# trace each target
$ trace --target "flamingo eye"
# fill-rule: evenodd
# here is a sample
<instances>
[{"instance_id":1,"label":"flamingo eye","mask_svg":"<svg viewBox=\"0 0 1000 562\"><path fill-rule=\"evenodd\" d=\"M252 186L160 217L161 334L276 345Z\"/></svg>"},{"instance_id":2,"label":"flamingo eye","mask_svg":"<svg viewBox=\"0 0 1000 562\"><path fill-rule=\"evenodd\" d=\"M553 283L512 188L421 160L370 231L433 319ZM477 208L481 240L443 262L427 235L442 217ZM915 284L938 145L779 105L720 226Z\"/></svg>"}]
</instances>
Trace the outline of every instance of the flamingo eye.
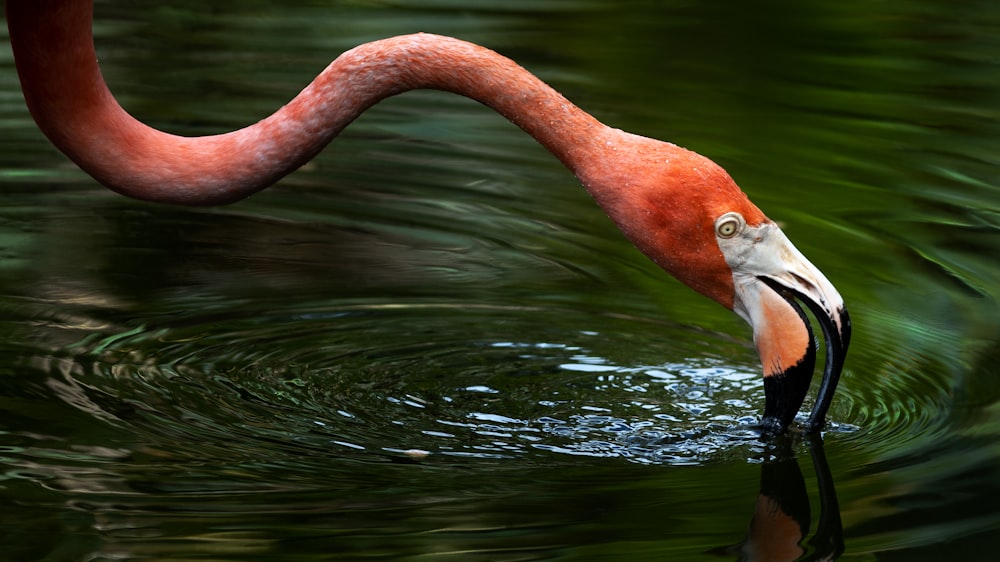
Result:
<instances>
[{"instance_id":1,"label":"flamingo eye","mask_svg":"<svg viewBox=\"0 0 1000 562\"><path fill-rule=\"evenodd\" d=\"M728 239L733 237L743 230L745 223L743 216L736 212L730 212L721 216L717 219L715 224L716 232L719 237Z\"/></svg>"}]
</instances>

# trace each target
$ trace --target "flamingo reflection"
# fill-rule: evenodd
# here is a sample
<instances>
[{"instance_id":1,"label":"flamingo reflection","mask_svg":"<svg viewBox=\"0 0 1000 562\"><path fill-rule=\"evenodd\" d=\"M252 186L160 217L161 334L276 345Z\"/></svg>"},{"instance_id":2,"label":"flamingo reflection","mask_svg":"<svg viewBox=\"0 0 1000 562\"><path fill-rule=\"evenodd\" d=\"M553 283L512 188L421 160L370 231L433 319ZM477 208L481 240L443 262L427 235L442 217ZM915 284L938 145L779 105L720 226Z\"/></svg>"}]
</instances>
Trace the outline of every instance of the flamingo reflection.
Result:
<instances>
[{"instance_id":1,"label":"flamingo reflection","mask_svg":"<svg viewBox=\"0 0 1000 562\"><path fill-rule=\"evenodd\" d=\"M723 555L737 555L740 562L776 562L807 561L814 562L836 560L844 551L843 530L838 501L831 473L825 455L822 438L817 435L807 435L809 454L816 477L819 502L819 518L814 532L810 538L811 510L806 482L792 447L791 438L781 439L773 444L769 460L764 462L761 470L760 489L745 539L738 544L715 551Z\"/></svg>"}]
</instances>

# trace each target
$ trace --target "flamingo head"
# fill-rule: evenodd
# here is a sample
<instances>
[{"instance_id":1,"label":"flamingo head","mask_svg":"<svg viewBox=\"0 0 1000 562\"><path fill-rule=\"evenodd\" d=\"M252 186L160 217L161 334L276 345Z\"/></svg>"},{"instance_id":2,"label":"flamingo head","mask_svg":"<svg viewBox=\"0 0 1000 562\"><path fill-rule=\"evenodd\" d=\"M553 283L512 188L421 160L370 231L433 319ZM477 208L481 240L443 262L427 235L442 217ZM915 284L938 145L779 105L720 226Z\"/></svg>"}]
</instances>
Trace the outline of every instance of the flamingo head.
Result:
<instances>
[{"instance_id":1,"label":"flamingo head","mask_svg":"<svg viewBox=\"0 0 1000 562\"><path fill-rule=\"evenodd\" d=\"M671 144L616 131L601 143L612 157L594 159L578 174L593 196L637 248L680 281L737 313L751 325L764 376L765 406L760 431L771 436L786 432L802 405L810 385L819 347L803 305L811 312L822 331L826 345L823 380L806 427L807 432L821 429L842 369L850 337L850 320L842 298L825 276L796 249L779 227L755 206L721 167L704 157Z\"/></svg>"}]
</instances>

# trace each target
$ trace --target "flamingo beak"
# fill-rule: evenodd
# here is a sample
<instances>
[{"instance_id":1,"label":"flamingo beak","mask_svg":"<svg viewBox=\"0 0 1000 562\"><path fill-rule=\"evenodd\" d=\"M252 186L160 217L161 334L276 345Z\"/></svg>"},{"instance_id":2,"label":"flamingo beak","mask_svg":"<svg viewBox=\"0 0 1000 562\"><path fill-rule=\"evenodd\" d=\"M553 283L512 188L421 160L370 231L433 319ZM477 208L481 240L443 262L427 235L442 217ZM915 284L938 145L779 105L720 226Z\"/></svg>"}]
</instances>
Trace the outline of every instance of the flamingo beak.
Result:
<instances>
[{"instance_id":1,"label":"flamingo beak","mask_svg":"<svg viewBox=\"0 0 1000 562\"><path fill-rule=\"evenodd\" d=\"M850 319L841 296L823 274L801 254L774 223L766 223L753 229L752 242L738 253L743 259L734 265L735 299L734 310L751 324L764 372L765 408L761 426L762 434L778 435L787 431L803 402L808 391L815 366L818 345L809 320L801 304L810 311L821 328L825 345L825 365L815 404L805 426L807 432L822 430L843 367L851 333Z\"/></svg>"}]
</instances>

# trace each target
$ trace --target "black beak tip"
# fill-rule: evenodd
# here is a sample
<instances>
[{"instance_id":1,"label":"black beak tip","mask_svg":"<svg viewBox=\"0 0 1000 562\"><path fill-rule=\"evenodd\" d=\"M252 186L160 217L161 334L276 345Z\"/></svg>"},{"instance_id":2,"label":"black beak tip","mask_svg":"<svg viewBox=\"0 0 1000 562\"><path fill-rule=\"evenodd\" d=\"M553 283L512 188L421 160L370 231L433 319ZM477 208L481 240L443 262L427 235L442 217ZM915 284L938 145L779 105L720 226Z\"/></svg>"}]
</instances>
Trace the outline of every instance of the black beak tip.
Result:
<instances>
[{"instance_id":1,"label":"black beak tip","mask_svg":"<svg viewBox=\"0 0 1000 562\"><path fill-rule=\"evenodd\" d=\"M807 434L821 431L825 425L825 418L840 378L851 336L851 321L847 310L842 306L833 311L829 311L808 296L766 277L759 278L788 301L798 313L809 334L809 340L813 342L796 364L782 373L764 377L765 408L760 427L762 435L780 435L787 432L806 396L813 374L818 346L809 321L799 302L803 303L812 313L821 327L826 348L823 376L811 414L802 427Z\"/></svg>"},{"instance_id":2,"label":"black beak tip","mask_svg":"<svg viewBox=\"0 0 1000 562\"><path fill-rule=\"evenodd\" d=\"M786 433L803 403L808 392L815 368L817 347L811 325L805 313L790 293L780 292L798 314L808 334L808 344L801 358L793 365L778 373L764 376L765 405L764 414L760 425L762 436L776 436Z\"/></svg>"},{"instance_id":3,"label":"black beak tip","mask_svg":"<svg viewBox=\"0 0 1000 562\"><path fill-rule=\"evenodd\" d=\"M822 383L817 394L817 399L812 412L805 426L805 430L812 433L821 431L825 425L825 418L830 406L842 372L851 336L851 321L846 308L841 308L837 311L839 323L835 323L833 318L821 317L817 315L822 325L827 348L826 353L826 363ZM838 324L840 329L835 328Z\"/></svg>"},{"instance_id":4,"label":"black beak tip","mask_svg":"<svg viewBox=\"0 0 1000 562\"><path fill-rule=\"evenodd\" d=\"M810 346L801 360L783 373L764 377L765 403L764 413L760 425L761 436L778 436L787 432L804 401L810 385L814 370L816 355L815 346Z\"/></svg>"}]
</instances>

